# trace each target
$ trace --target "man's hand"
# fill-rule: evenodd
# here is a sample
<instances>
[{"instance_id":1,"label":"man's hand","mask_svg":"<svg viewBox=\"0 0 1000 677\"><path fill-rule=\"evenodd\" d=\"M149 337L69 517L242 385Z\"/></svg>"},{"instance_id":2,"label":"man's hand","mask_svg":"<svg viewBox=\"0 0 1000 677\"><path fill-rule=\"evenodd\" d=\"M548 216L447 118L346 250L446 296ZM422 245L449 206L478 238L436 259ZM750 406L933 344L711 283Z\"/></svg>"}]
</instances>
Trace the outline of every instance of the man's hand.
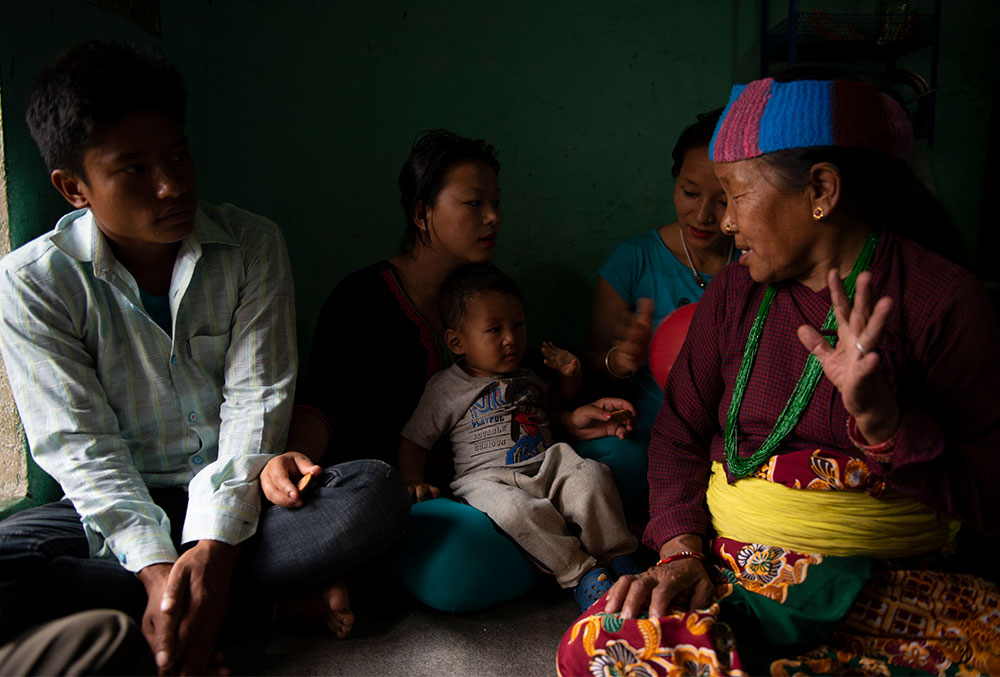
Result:
<instances>
[{"instance_id":1,"label":"man's hand","mask_svg":"<svg viewBox=\"0 0 1000 677\"><path fill-rule=\"evenodd\" d=\"M203 674L229 674L225 668L211 663L216 641L227 608L232 571L240 548L215 541L203 540L182 554L174 564L155 564L141 570L138 575L147 592L148 600L142 623L142 631L153 652L160 674L198 675Z\"/></svg>"},{"instance_id":2,"label":"man's hand","mask_svg":"<svg viewBox=\"0 0 1000 677\"><path fill-rule=\"evenodd\" d=\"M288 451L273 458L266 464L260 475L261 487L266 498L274 504L286 508L297 508L303 505L301 494L297 487L299 480L306 475L319 475L323 470L304 454L293 451Z\"/></svg>"},{"instance_id":3,"label":"man's hand","mask_svg":"<svg viewBox=\"0 0 1000 677\"><path fill-rule=\"evenodd\" d=\"M164 563L147 566L138 572L138 577L145 587L147 595L147 606L144 612L141 629L153 653L158 666L165 664L170 660L172 648L163 647L164 642L160 641L159 637L169 631L166 627L167 621L161 610L162 601L172 565Z\"/></svg>"}]
</instances>

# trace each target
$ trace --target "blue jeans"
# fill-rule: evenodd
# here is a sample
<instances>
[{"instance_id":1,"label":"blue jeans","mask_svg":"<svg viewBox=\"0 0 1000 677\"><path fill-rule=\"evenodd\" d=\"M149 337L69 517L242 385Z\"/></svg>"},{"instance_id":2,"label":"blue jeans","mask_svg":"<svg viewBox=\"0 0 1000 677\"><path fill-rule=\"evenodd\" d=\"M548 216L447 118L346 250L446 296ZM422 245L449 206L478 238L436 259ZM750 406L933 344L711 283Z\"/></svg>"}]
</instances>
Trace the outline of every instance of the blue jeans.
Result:
<instances>
[{"instance_id":1,"label":"blue jeans","mask_svg":"<svg viewBox=\"0 0 1000 677\"><path fill-rule=\"evenodd\" d=\"M404 532L409 510L410 499L397 471L379 460L357 460L325 468L302 509L289 510L265 503L255 535L244 542L234 573L232 600L265 602L288 592L323 587L381 552ZM18 513L0 523L0 636L28 625L81 610L102 607L120 609L140 620L146 603L145 589L136 576L113 560L91 559L80 518L67 498ZM175 544L184 519L187 495L183 489L150 489L151 495L169 516Z\"/></svg>"}]
</instances>

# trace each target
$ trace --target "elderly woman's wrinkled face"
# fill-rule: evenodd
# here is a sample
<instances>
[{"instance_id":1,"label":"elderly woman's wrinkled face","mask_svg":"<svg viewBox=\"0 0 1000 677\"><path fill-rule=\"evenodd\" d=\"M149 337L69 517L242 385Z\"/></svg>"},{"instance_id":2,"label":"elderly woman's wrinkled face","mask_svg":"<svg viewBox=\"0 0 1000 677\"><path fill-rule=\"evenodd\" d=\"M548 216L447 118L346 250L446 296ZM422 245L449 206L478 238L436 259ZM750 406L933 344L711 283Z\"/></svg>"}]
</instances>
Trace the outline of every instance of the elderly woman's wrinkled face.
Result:
<instances>
[{"instance_id":1,"label":"elderly woman's wrinkled face","mask_svg":"<svg viewBox=\"0 0 1000 677\"><path fill-rule=\"evenodd\" d=\"M728 203L722 224L731 223L736 247L741 250L739 264L748 267L751 277L758 283L773 282L792 278L804 281L814 275L820 262L815 250L817 230L812 218L808 187L794 194L780 191L769 167L758 158L730 163L716 163L715 171L727 195Z\"/></svg>"}]
</instances>

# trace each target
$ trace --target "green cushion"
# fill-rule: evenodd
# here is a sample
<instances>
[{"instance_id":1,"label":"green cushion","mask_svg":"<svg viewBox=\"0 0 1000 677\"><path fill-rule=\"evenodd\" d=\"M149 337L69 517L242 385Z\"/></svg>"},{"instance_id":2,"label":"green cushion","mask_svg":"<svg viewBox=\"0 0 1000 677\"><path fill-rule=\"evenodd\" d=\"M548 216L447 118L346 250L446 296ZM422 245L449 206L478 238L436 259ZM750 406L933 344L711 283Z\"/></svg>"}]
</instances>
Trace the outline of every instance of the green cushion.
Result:
<instances>
[{"instance_id":1,"label":"green cushion","mask_svg":"<svg viewBox=\"0 0 1000 677\"><path fill-rule=\"evenodd\" d=\"M405 536L387 552L385 565L392 575L412 594L430 607L448 612L464 612L495 606L521 597L545 576L509 537L502 533L484 513L468 505L444 497L413 504Z\"/></svg>"}]
</instances>

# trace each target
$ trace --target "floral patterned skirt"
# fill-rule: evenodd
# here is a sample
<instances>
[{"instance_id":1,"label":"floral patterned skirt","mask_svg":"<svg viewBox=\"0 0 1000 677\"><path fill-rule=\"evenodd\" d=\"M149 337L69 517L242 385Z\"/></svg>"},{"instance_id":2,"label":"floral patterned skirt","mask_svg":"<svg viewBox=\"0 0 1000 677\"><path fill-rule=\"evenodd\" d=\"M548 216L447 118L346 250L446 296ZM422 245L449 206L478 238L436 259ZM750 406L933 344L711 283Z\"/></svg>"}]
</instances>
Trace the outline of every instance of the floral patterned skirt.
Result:
<instances>
[{"instance_id":1,"label":"floral patterned skirt","mask_svg":"<svg viewBox=\"0 0 1000 677\"><path fill-rule=\"evenodd\" d=\"M603 599L586 611L563 636L556 664L560 675L629 675L860 674L871 675L926 674L947 675L1000 674L1000 587L981 578L926 568L929 562L912 559L904 566L863 556L842 557L798 552L789 549L719 537L711 542L707 567L716 584L716 603L704 610L673 612L661 618L624 619L605 612ZM839 453L816 450L774 457L757 473L757 477L803 490L858 490L879 496L884 484L856 460Z\"/></svg>"},{"instance_id":2,"label":"floral patterned skirt","mask_svg":"<svg viewBox=\"0 0 1000 677\"><path fill-rule=\"evenodd\" d=\"M679 611L660 618L621 619L618 615L605 613L603 599L586 612L567 630L559 646L557 667L560 675L636 675L854 674L875 675L918 674L955 675L1000 674L1000 588L978 577L931 570L896 569L869 559L802 554L758 544L743 544L726 539L715 539L712 550L715 563L710 569L717 582L717 602L707 609L691 612Z\"/></svg>"}]
</instances>

